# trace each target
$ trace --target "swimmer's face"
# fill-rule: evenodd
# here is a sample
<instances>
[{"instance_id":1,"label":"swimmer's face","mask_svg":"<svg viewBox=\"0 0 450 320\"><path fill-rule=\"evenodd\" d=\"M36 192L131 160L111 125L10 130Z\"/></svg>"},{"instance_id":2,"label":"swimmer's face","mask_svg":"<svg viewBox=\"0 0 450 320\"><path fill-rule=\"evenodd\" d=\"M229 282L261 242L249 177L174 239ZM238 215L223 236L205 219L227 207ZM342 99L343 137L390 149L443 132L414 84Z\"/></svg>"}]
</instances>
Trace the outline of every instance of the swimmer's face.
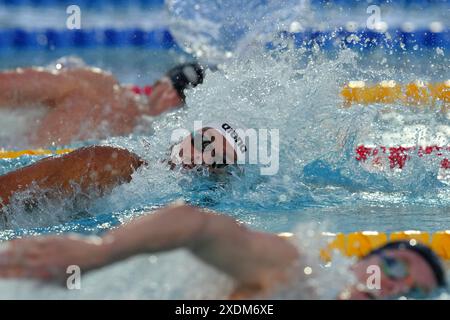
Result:
<instances>
[{"instance_id":1,"label":"swimmer's face","mask_svg":"<svg viewBox=\"0 0 450 320\"><path fill-rule=\"evenodd\" d=\"M184 169L207 168L210 172L217 173L225 172L227 165L236 163L237 157L236 153L234 149L220 132L212 128L203 128L203 129L192 134L183 139L182 142L177 145L177 148L172 150L172 157L171 166L178 161ZM177 157L177 161L173 160Z\"/></svg>"},{"instance_id":2,"label":"swimmer's face","mask_svg":"<svg viewBox=\"0 0 450 320\"><path fill-rule=\"evenodd\" d=\"M395 298L404 295L410 296L416 298L426 298L438 285L432 269L429 265L420 255L413 251L405 249L387 249L377 254L371 255L355 264L352 269L359 283L349 290L350 295L342 298L359 299L380 299ZM379 288L370 289L368 284L372 285L376 283L374 269L381 271L379 272Z\"/></svg>"},{"instance_id":3,"label":"swimmer's face","mask_svg":"<svg viewBox=\"0 0 450 320\"><path fill-rule=\"evenodd\" d=\"M158 81L153 85L152 92L149 98L149 103L151 110L152 115L157 115L183 105L184 103L183 99L179 95L177 91L174 88L170 80L166 76Z\"/></svg>"}]
</instances>

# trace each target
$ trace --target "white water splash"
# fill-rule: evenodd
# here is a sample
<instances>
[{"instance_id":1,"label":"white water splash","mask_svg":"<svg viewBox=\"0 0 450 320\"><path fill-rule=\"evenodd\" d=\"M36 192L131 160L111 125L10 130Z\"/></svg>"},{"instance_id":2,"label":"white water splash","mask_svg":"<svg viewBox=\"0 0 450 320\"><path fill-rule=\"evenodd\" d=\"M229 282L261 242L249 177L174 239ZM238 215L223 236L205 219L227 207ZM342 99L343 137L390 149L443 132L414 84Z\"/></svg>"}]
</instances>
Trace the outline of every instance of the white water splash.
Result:
<instances>
[{"instance_id":1,"label":"white water splash","mask_svg":"<svg viewBox=\"0 0 450 320\"><path fill-rule=\"evenodd\" d=\"M169 29L179 45L187 52L209 63L221 63L246 51L249 47L254 45L263 46L266 42L271 41L276 34L282 31L290 30L294 28L293 32L298 32L311 26L314 20L309 5L309 1L301 0L240 0L214 1L208 0L194 1L166 0L166 6L170 16L170 22Z\"/></svg>"}]
</instances>

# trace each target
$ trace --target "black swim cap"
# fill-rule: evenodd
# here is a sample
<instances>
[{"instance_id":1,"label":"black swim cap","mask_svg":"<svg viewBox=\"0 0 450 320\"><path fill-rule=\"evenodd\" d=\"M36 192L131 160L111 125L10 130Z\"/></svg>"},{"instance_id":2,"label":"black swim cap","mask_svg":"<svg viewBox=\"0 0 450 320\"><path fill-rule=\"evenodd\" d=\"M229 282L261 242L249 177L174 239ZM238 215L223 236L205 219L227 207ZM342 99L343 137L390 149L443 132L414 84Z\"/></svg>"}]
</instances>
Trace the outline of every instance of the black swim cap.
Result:
<instances>
[{"instance_id":1,"label":"black swim cap","mask_svg":"<svg viewBox=\"0 0 450 320\"><path fill-rule=\"evenodd\" d=\"M197 63L184 63L176 66L168 71L166 75L171 81L174 87L180 96L184 101L185 97L184 92L185 89L195 87L203 82L204 74L204 68Z\"/></svg>"},{"instance_id":2,"label":"black swim cap","mask_svg":"<svg viewBox=\"0 0 450 320\"><path fill-rule=\"evenodd\" d=\"M409 242L411 241L393 241L395 242L390 242L385 245L374 250L364 257L365 258L375 255L381 254L383 251L387 250L404 249L412 251L419 255L425 260L432 270L439 287L445 287L447 284L445 272L441 262L437 255L428 247L424 245L417 243L414 245Z\"/></svg>"}]
</instances>

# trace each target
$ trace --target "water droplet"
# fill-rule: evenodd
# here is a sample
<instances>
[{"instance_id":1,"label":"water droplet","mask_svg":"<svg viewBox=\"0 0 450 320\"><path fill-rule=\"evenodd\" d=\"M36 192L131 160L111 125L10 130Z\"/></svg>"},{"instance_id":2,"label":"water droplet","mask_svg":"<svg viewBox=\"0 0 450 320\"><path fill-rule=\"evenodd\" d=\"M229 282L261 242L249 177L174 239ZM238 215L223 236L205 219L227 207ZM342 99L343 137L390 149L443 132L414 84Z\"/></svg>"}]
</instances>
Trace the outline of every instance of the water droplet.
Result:
<instances>
[{"instance_id":1,"label":"water droplet","mask_svg":"<svg viewBox=\"0 0 450 320\"><path fill-rule=\"evenodd\" d=\"M444 28L443 24L439 21L435 21L435 22L430 23L429 27L431 32L435 33L439 33L443 31L444 29Z\"/></svg>"},{"instance_id":2,"label":"water droplet","mask_svg":"<svg viewBox=\"0 0 450 320\"><path fill-rule=\"evenodd\" d=\"M157 263L158 259L158 257L154 255L151 255L148 259L151 264L153 264Z\"/></svg>"},{"instance_id":3,"label":"water droplet","mask_svg":"<svg viewBox=\"0 0 450 320\"><path fill-rule=\"evenodd\" d=\"M290 24L289 31L292 33L297 33L301 31L303 29L301 24L297 21L295 21Z\"/></svg>"},{"instance_id":4,"label":"water droplet","mask_svg":"<svg viewBox=\"0 0 450 320\"><path fill-rule=\"evenodd\" d=\"M308 266L309 267L305 267L304 270L305 275L311 275L312 273L312 268Z\"/></svg>"}]
</instances>

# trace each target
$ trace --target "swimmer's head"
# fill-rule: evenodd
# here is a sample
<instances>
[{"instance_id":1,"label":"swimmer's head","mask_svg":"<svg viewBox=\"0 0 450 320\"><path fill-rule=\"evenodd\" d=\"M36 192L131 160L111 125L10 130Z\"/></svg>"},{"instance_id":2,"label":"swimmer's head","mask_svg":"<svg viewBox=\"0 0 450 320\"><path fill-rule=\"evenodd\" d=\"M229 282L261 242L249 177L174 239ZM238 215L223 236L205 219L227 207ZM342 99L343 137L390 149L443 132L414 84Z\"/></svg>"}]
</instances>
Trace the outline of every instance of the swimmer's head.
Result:
<instances>
[{"instance_id":1,"label":"swimmer's head","mask_svg":"<svg viewBox=\"0 0 450 320\"><path fill-rule=\"evenodd\" d=\"M171 69L166 73L166 77L171 81L172 85L177 92L181 99L185 100L184 90L195 87L203 82L204 76L204 70L202 66L197 63L187 63L178 65Z\"/></svg>"},{"instance_id":2,"label":"swimmer's head","mask_svg":"<svg viewBox=\"0 0 450 320\"><path fill-rule=\"evenodd\" d=\"M179 143L172 147L170 162L172 169L178 165L185 169L206 168L211 172L216 173L226 172L231 166L236 167L242 170L239 164L245 162L247 148L245 145L245 137L241 137L239 130L235 130L226 122L207 125L199 130L188 135Z\"/></svg>"},{"instance_id":3,"label":"swimmer's head","mask_svg":"<svg viewBox=\"0 0 450 320\"><path fill-rule=\"evenodd\" d=\"M446 286L446 279L445 272L440 260L432 250L426 246L408 241L395 241L387 244L371 252L352 267L353 270L358 280L358 285L354 286L350 291L350 298L359 299L376 299L397 298L401 296L406 296L414 298L425 298L431 294L435 289ZM377 282L376 275L378 269L379 271L379 288L373 287ZM369 282L371 286L369 289Z\"/></svg>"}]
</instances>

